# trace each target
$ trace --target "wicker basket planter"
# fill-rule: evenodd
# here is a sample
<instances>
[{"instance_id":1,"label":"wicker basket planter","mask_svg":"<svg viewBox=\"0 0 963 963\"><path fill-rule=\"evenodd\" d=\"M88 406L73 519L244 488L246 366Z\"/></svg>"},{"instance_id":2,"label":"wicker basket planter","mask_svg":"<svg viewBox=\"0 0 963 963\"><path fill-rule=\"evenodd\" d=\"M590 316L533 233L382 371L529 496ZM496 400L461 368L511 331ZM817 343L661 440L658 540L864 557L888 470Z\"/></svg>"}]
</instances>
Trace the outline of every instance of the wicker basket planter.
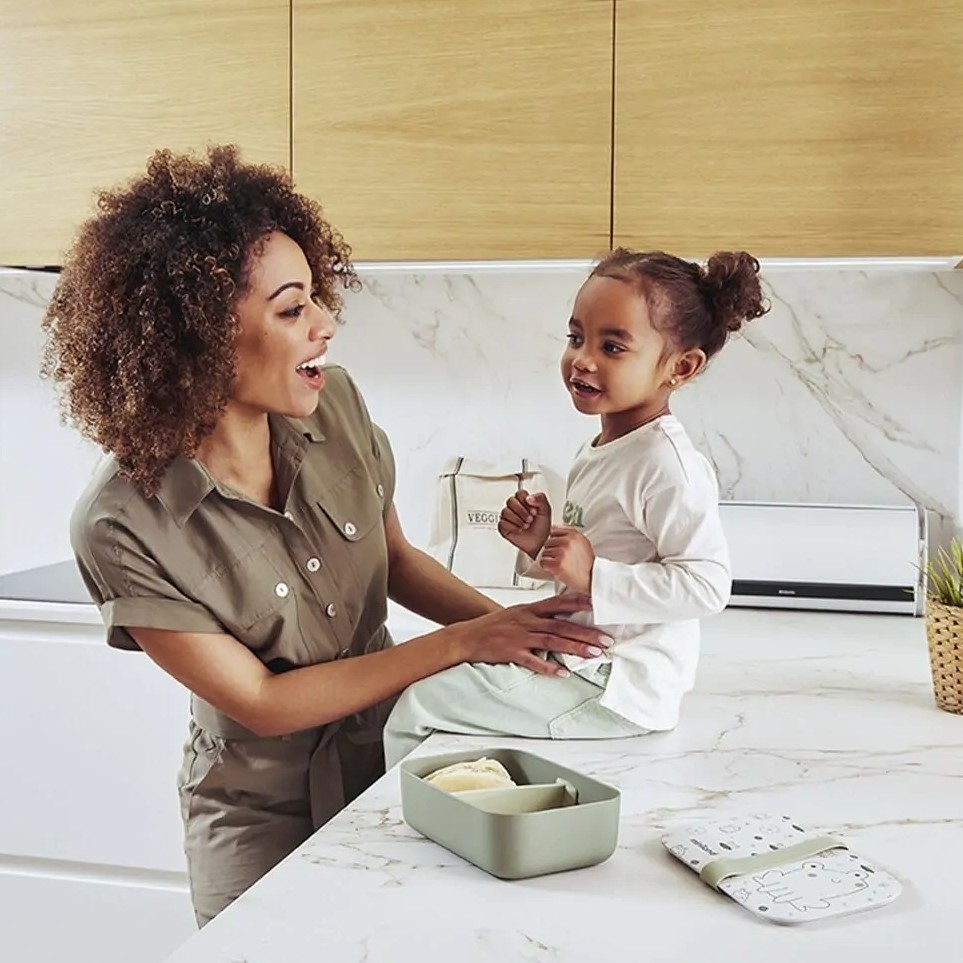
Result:
<instances>
[{"instance_id":1,"label":"wicker basket planter","mask_svg":"<svg viewBox=\"0 0 963 963\"><path fill-rule=\"evenodd\" d=\"M935 700L938 707L952 713L963 714L963 607L946 605L931 598L927 603L925 622Z\"/></svg>"}]
</instances>

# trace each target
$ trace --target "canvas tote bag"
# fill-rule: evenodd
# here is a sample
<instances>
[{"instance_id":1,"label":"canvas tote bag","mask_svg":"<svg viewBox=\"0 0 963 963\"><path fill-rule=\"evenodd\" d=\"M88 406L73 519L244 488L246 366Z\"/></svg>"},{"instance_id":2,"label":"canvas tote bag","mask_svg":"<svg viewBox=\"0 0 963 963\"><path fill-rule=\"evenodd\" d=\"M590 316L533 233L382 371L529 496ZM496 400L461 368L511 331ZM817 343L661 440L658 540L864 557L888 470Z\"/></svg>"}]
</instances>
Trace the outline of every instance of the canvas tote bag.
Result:
<instances>
[{"instance_id":1,"label":"canvas tote bag","mask_svg":"<svg viewBox=\"0 0 963 963\"><path fill-rule=\"evenodd\" d=\"M449 570L471 585L482 588L513 588L530 589L541 583L515 574L516 548L501 537L497 530L500 514L508 498L520 488L532 492L545 490L545 481L540 467L527 458L507 460L491 463L458 456L445 465L438 478L435 509L428 549L430 554Z\"/></svg>"}]
</instances>

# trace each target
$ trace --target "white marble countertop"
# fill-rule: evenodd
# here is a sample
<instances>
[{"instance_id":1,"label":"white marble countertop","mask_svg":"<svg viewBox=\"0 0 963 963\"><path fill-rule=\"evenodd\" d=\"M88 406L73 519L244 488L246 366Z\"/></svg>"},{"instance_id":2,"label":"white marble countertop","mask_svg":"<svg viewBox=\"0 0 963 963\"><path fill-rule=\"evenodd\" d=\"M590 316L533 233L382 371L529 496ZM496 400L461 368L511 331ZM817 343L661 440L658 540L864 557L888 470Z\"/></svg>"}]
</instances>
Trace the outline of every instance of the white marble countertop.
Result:
<instances>
[{"instance_id":1,"label":"white marble countertop","mask_svg":"<svg viewBox=\"0 0 963 963\"><path fill-rule=\"evenodd\" d=\"M388 774L175 954L169 963L339 963L343 961L535 961L549 963L655 963L704 957L741 963L791 963L960 959L963 944L957 868L963 863L963 718L938 711L932 701L922 620L904 617L730 610L705 623L701 675L675 732L604 743L498 740L434 737L422 751L436 752L464 746L520 745L610 782L622 790L621 838L613 858L594 868L516 882L497 881L413 831L402 821L397 771ZM808 828L838 833L861 855L896 874L904 884L903 896L886 908L831 921L786 928L760 921L726 897L715 893L661 847L661 832L682 819L744 809L789 814Z\"/></svg>"}]
</instances>

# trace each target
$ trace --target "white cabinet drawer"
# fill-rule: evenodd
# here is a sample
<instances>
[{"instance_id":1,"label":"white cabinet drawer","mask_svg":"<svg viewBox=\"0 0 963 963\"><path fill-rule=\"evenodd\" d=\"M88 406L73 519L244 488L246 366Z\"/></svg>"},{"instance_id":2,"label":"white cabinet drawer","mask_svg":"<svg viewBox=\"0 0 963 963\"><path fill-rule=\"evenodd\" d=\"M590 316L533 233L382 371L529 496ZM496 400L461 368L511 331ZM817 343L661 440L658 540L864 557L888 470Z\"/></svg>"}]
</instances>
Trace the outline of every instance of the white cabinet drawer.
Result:
<instances>
[{"instance_id":1,"label":"white cabinet drawer","mask_svg":"<svg viewBox=\"0 0 963 963\"><path fill-rule=\"evenodd\" d=\"M7 735L0 743L0 767L6 789L0 796L0 854L180 872L185 870L175 781L189 717L187 693L144 655L110 650L102 640L101 628L0 621L0 705Z\"/></svg>"},{"instance_id":2,"label":"white cabinet drawer","mask_svg":"<svg viewBox=\"0 0 963 963\"><path fill-rule=\"evenodd\" d=\"M10 963L159 963L197 931L187 890L183 890L117 885L41 876L25 876L0 872L0 903L3 923L0 927L0 960Z\"/></svg>"}]
</instances>

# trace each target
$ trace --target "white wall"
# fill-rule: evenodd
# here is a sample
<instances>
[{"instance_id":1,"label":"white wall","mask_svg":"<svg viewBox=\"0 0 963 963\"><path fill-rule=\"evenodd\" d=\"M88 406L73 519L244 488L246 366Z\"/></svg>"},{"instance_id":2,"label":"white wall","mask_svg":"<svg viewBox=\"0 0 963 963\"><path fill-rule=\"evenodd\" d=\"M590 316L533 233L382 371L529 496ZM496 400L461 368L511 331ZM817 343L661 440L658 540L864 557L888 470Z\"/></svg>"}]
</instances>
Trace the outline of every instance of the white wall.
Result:
<instances>
[{"instance_id":1,"label":"white wall","mask_svg":"<svg viewBox=\"0 0 963 963\"><path fill-rule=\"evenodd\" d=\"M33 272L0 273L0 487L0 573L50 564L69 557L67 526L72 506L100 453L69 428L60 424L56 398L49 384L41 381L38 375L43 339L39 323L54 286L55 276Z\"/></svg>"}]
</instances>

